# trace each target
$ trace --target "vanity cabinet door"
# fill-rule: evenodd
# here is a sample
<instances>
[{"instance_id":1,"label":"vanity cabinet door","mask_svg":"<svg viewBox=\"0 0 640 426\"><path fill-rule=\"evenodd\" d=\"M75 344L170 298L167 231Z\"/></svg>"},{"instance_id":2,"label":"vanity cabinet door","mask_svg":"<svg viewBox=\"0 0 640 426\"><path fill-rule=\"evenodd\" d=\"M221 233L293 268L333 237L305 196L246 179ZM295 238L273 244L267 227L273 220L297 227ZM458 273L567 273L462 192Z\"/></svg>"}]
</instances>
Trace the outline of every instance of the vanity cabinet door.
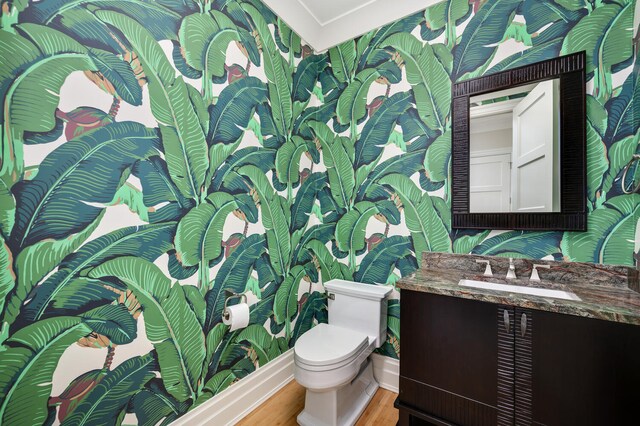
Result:
<instances>
[{"instance_id":1,"label":"vanity cabinet door","mask_svg":"<svg viewBox=\"0 0 640 426\"><path fill-rule=\"evenodd\" d=\"M532 331L533 358L532 375L533 423L551 426L587 425L605 425L609 426L638 424L640 396L640 327L567 315L536 311ZM516 348L516 361L519 355Z\"/></svg>"},{"instance_id":2,"label":"vanity cabinet door","mask_svg":"<svg viewBox=\"0 0 640 426\"><path fill-rule=\"evenodd\" d=\"M494 425L498 424L498 379L496 372L499 367L499 323L496 319L496 305L492 304L418 292L403 290L401 297L401 324L400 403L439 419L459 425ZM513 308L506 308L508 320L513 324ZM513 347L511 347L511 355L507 354L504 361L512 362ZM503 383L503 391L507 392L514 387ZM501 312L498 316L501 325L504 320ZM507 423L499 424L512 424L513 419L507 419Z\"/></svg>"}]
</instances>

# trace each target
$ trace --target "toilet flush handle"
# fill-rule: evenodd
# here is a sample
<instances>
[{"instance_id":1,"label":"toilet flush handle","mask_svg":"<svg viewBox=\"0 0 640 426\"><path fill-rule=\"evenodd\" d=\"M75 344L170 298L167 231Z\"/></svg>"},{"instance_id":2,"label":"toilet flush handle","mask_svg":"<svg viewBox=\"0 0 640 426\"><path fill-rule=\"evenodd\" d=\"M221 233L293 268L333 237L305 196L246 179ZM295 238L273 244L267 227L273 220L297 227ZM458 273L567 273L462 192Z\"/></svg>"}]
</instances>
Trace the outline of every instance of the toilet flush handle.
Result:
<instances>
[{"instance_id":1,"label":"toilet flush handle","mask_svg":"<svg viewBox=\"0 0 640 426\"><path fill-rule=\"evenodd\" d=\"M335 294L331 293L327 293L327 295L328 299L333 300L335 300Z\"/></svg>"}]
</instances>

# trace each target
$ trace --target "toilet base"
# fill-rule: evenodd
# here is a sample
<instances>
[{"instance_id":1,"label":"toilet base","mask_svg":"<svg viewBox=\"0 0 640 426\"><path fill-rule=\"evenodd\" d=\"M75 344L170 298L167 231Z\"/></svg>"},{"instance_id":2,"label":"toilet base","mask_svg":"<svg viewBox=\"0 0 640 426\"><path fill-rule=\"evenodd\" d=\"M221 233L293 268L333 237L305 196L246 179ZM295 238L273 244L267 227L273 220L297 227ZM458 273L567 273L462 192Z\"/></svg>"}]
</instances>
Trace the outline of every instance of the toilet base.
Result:
<instances>
[{"instance_id":1,"label":"toilet base","mask_svg":"<svg viewBox=\"0 0 640 426\"><path fill-rule=\"evenodd\" d=\"M354 425L376 392L379 386L373 375L372 361L368 358L364 363L355 379L350 383L342 387L323 392L319 392L307 389L305 399L305 408L297 417L298 424L302 426L350 426Z\"/></svg>"}]
</instances>

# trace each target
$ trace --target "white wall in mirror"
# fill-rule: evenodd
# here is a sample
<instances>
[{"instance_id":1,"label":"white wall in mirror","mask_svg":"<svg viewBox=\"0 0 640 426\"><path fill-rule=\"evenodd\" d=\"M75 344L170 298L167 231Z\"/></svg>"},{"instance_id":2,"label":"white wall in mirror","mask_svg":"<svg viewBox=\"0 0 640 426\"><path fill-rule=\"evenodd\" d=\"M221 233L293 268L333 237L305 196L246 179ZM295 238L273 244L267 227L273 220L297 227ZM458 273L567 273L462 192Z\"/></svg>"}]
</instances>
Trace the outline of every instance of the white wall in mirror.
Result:
<instances>
[{"instance_id":1,"label":"white wall in mirror","mask_svg":"<svg viewBox=\"0 0 640 426\"><path fill-rule=\"evenodd\" d=\"M470 99L470 213L494 213L515 212L524 213L560 211L559 128L559 80L555 79L475 96Z\"/></svg>"}]
</instances>

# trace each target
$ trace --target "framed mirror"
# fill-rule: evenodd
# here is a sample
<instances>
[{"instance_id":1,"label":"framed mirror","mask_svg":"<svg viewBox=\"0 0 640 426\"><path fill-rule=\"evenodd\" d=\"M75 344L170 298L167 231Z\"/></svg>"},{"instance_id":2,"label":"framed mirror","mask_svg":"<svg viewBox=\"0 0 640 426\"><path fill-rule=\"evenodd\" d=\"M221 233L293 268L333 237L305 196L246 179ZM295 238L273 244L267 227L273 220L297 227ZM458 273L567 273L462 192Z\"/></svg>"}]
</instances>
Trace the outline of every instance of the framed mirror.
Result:
<instances>
[{"instance_id":1,"label":"framed mirror","mask_svg":"<svg viewBox=\"0 0 640 426\"><path fill-rule=\"evenodd\" d=\"M457 83L453 86L452 101L452 227L457 228L485 229L585 231L586 227L586 95L585 52L573 54Z\"/></svg>"}]
</instances>

